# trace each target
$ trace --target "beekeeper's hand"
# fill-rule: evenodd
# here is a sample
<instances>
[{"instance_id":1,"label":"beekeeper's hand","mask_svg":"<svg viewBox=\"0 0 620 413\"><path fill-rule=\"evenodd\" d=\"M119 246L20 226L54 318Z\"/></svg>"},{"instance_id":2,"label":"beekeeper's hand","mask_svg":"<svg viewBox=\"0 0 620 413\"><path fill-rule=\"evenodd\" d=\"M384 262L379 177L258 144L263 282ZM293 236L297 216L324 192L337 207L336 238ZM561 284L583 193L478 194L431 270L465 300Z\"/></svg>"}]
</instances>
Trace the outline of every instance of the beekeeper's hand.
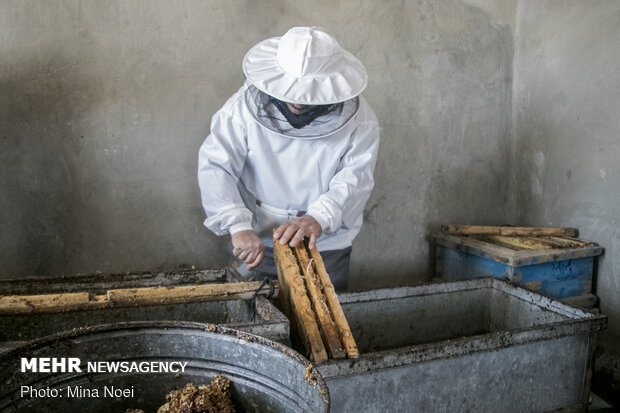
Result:
<instances>
[{"instance_id":1,"label":"beekeeper's hand","mask_svg":"<svg viewBox=\"0 0 620 413\"><path fill-rule=\"evenodd\" d=\"M292 247L299 245L303 242L304 237L309 238L309 248L312 249L316 246L316 242L322 233L322 226L310 215L307 214L286 222L279 226L274 233L274 238L279 240L280 244L284 245L288 243Z\"/></svg>"},{"instance_id":2,"label":"beekeeper's hand","mask_svg":"<svg viewBox=\"0 0 620 413\"><path fill-rule=\"evenodd\" d=\"M251 270L259 265L263 260L265 252L265 247L263 243L253 230L243 230L232 235L233 254L241 260L245 262L248 270Z\"/></svg>"}]
</instances>

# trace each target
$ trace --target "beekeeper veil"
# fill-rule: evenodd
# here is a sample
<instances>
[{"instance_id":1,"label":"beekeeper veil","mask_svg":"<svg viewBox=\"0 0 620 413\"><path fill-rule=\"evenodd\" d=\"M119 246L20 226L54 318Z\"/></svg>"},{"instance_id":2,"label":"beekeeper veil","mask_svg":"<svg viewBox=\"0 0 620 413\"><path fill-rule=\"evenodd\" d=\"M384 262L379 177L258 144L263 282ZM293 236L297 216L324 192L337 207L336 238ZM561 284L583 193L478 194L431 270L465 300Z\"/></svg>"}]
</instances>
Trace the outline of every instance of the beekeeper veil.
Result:
<instances>
[{"instance_id":1,"label":"beekeeper veil","mask_svg":"<svg viewBox=\"0 0 620 413\"><path fill-rule=\"evenodd\" d=\"M245 98L248 108L257 121L271 130L291 137L304 138L318 137L334 132L346 124L357 111L359 104L358 97L366 87L368 76L362 63L350 53L342 48L334 38L318 27L297 27L289 30L284 36L268 39L254 46L246 55L243 61L243 70L248 82ZM305 105L302 114L293 112L288 104Z\"/></svg>"}]
</instances>

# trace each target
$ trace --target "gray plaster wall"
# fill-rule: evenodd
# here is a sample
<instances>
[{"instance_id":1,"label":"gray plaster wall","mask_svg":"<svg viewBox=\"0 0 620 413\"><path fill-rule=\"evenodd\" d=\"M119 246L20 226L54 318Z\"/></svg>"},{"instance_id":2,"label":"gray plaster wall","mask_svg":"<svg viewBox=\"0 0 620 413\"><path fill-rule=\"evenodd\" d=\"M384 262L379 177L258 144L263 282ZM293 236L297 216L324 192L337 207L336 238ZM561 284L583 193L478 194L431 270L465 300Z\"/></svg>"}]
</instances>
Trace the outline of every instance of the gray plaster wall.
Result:
<instances>
[{"instance_id":1,"label":"gray plaster wall","mask_svg":"<svg viewBox=\"0 0 620 413\"><path fill-rule=\"evenodd\" d=\"M489 1L321 1L135 0L129 1L61 0L50 2L35 0L0 0L0 276L172 269L187 266L219 268L227 264L226 237L215 237L202 226L203 216L195 174L198 148L209 131L210 117L244 81L240 64L245 53L253 44L298 25L322 25L365 63L371 79L365 95L376 112L382 127L382 140L376 172L376 187L365 211L366 225L353 246L351 286L358 289L427 280L431 263L428 234L445 222L502 224L511 220L516 212L510 191L512 152L511 112L514 0L500 3Z\"/></svg>"},{"instance_id":2,"label":"gray plaster wall","mask_svg":"<svg viewBox=\"0 0 620 413\"><path fill-rule=\"evenodd\" d=\"M515 179L517 191L518 218L522 224L548 226L570 226L579 228L581 237L595 241L606 249L599 261L596 294L600 297L600 310L609 317L608 329L600 335L600 353L597 359L597 370L620 389L620 254L620 100L620 1L547 0L542 2L520 1L517 13L515 72L514 115L516 149Z\"/></svg>"},{"instance_id":3,"label":"gray plaster wall","mask_svg":"<svg viewBox=\"0 0 620 413\"><path fill-rule=\"evenodd\" d=\"M209 130L210 117L242 83L241 58L252 45L296 25L322 25L365 63L371 78L365 94L382 124L382 141L375 175L377 184L365 212L366 224L353 247L351 287L359 289L427 280L432 274L432 254L427 236L443 223L549 225L578 226L583 237L599 242L607 250L599 265L597 289L603 313L609 315L609 328L601 337L600 371L608 370L620 380L620 244L618 230L620 132L620 57L620 3L614 0L568 0L316 1L186 0L78 1L0 0L0 278L23 275L177 269L182 267L217 268L227 265L226 238L213 236L202 225L203 215L195 176L197 150Z\"/></svg>"}]
</instances>

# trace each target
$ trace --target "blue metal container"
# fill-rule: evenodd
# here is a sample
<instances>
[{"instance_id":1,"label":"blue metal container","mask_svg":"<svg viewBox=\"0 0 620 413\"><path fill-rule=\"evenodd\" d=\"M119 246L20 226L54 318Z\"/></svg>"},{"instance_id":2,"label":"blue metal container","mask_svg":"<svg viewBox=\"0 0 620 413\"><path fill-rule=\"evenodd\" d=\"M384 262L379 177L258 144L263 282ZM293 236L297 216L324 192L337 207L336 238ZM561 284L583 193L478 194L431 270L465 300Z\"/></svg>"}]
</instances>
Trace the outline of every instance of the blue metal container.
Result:
<instances>
[{"instance_id":1,"label":"blue metal container","mask_svg":"<svg viewBox=\"0 0 620 413\"><path fill-rule=\"evenodd\" d=\"M602 253L603 249L592 242L577 241L585 246L570 248L561 248L517 250L466 236L452 235L440 233L432 236L435 243L435 260L436 276L445 280L452 281L492 276L507 280L528 289L559 299L572 299L591 296L595 258Z\"/></svg>"}]
</instances>

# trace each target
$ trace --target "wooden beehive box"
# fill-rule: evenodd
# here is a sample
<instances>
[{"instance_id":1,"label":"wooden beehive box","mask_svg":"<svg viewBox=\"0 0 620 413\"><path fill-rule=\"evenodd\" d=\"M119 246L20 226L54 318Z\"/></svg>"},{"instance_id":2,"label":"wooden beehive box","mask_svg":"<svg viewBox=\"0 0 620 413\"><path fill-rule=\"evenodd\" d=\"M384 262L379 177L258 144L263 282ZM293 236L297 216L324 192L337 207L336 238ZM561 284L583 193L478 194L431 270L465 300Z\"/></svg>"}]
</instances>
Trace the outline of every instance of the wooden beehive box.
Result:
<instances>
[{"instance_id":1,"label":"wooden beehive box","mask_svg":"<svg viewBox=\"0 0 620 413\"><path fill-rule=\"evenodd\" d=\"M552 231L534 231L529 235L514 235L515 231L500 231L493 233L462 233L446 230L456 226L445 226L443 231L432 236L435 246L435 262L436 276L442 279L451 281L489 276L505 279L528 289L559 299L563 299L584 306L594 305L596 298L591 294L595 259L604 251L598 244L585 240L574 238L577 230L565 229L570 236L559 234L553 235ZM504 228L509 229L513 227L475 227L479 228Z\"/></svg>"}]
</instances>

